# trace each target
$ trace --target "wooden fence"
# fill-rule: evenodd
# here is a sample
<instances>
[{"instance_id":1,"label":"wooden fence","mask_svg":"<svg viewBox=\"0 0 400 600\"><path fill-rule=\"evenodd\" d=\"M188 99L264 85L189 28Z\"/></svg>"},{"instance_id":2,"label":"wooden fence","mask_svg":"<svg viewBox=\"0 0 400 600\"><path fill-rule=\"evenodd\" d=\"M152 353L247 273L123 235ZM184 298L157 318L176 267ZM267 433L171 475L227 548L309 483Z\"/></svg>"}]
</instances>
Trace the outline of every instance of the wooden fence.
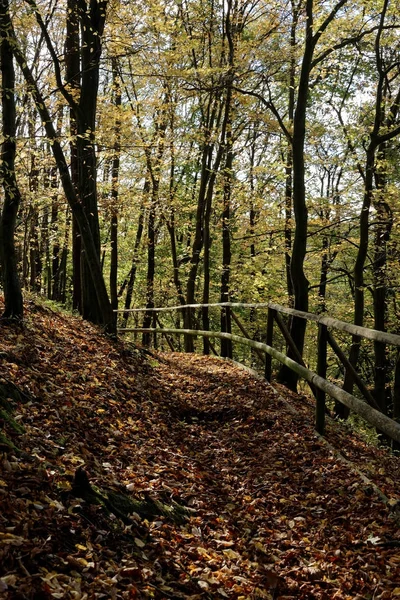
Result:
<instances>
[{"instance_id":1,"label":"wooden fence","mask_svg":"<svg viewBox=\"0 0 400 600\"><path fill-rule=\"evenodd\" d=\"M351 334L359 339L364 338L375 342L400 348L400 335L392 334L354 325L323 315L318 315L284 307L273 303L260 303L256 304L227 302L222 303L182 305L170 307L130 309L129 313L151 312L155 315L153 322L156 326L151 328L135 327L119 329L120 333L135 332L164 335L171 350L175 348L168 335L199 336L208 339L228 340L252 348L261 359L265 361L265 378L271 382L272 366L272 357L291 369L299 376L308 382L316 400L315 427L320 434L324 434L326 408L325 403L326 394L362 417L371 425L375 427L400 444L400 424L382 413L374 398L364 381L350 363L329 329L333 329ZM182 311L218 307L228 311L244 337L218 331L207 331L196 329L167 328L162 326L159 319L159 313L174 311ZM318 324L317 361L317 373L307 368L291 337L289 330L281 314L298 317ZM327 356L328 344L360 390L363 401L326 379L327 369ZM251 339L246 329L233 310L234 308L266 309L268 313L266 330L265 343ZM273 342L274 323L278 326L294 359L290 358L272 346ZM128 311L121 310L117 313L125 313ZM215 354L215 349L211 344L211 348Z\"/></svg>"}]
</instances>

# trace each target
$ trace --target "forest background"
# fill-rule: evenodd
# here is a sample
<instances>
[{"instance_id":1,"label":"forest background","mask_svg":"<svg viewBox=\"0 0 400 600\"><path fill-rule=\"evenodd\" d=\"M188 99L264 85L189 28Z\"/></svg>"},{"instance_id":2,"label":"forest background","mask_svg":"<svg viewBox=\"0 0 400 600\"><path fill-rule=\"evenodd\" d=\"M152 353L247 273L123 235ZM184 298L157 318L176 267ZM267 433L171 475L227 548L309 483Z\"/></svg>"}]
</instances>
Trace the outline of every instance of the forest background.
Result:
<instances>
[{"instance_id":1,"label":"forest background","mask_svg":"<svg viewBox=\"0 0 400 600\"><path fill-rule=\"evenodd\" d=\"M22 317L21 285L78 311L87 319L115 332L115 308L233 301L250 302L276 301L303 311L325 312L340 319L394 333L398 332L399 253L400 17L398 2L332 1L159 0L150 2L80 0L0 1L0 14L3 129L1 175L4 192L0 234L6 317ZM348 348L352 364L358 364L384 412L392 412L393 368L399 357L380 343L367 352L355 338ZM198 316L202 328L230 329L229 315L202 310ZM292 336L301 352L305 345L305 320L292 319ZM247 317L253 336L264 334L252 311ZM197 316L187 310L184 324L190 329ZM153 316L147 312L142 325L150 326ZM332 374L339 374L336 362Z\"/></svg>"}]
</instances>

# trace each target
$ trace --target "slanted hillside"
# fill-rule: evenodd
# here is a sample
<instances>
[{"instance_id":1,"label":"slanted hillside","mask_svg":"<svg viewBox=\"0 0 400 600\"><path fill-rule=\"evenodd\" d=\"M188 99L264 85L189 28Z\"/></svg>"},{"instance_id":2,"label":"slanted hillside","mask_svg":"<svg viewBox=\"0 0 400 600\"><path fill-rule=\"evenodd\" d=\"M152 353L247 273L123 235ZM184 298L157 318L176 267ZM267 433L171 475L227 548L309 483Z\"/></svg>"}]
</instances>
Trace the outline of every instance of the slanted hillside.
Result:
<instances>
[{"instance_id":1,"label":"slanted hillside","mask_svg":"<svg viewBox=\"0 0 400 600\"><path fill-rule=\"evenodd\" d=\"M395 510L384 504L375 487L395 503L398 494L399 460L368 446L337 425L329 424L328 439L354 465L354 469L312 431L313 404L280 388L283 398L262 381L235 366L217 359L175 354L149 358L131 346L113 342L79 319L62 315L31 301L26 308L25 329L0 329L0 386L24 432L16 431L3 409L0 423L14 450L3 438L0 445L0 597L9 599L186 598L273 599L393 598L400 595L400 535Z\"/></svg>"}]
</instances>

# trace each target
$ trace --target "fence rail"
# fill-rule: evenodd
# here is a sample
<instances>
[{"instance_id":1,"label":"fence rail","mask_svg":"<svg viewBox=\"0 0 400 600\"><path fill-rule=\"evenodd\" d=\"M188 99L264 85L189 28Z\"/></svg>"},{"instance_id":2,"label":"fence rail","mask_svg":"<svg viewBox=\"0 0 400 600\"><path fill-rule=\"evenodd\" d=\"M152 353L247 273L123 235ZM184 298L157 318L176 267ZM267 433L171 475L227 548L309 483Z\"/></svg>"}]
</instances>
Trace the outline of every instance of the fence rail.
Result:
<instances>
[{"instance_id":1,"label":"fence rail","mask_svg":"<svg viewBox=\"0 0 400 600\"><path fill-rule=\"evenodd\" d=\"M224 303L193 304L164 307L145 308L145 307L124 310L123 308L115 311L117 313L124 313L155 312L155 313L189 309L219 307L226 308L268 308L278 312L297 317L320 324L348 333L364 338L400 347L400 335L385 332L355 325L330 317L323 315L318 315L285 307L274 303L240 303L226 302Z\"/></svg>"},{"instance_id":2,"label":"fence rail","mask_svg":"<svg viewBox=\"0 0 400 600\"><path fill-rule=\"evenodd\" d=\"M198 336L208 339L220 339L238 343L253 349L259 358L265 357L265 378L271 381L271 360L274 358L294 371L300 377L307 381L316 399L315 427L319 433L324 434L326 408L325 401L325 393L362 417L370 424L400 444L400 424L381 412L380 408L367 386L338 345L328 327L377 342L400 347L400 335L392 334L354 325L323 315L318 315L284 307L273 303L261 303L257 304L225 302L221 303L182 305L171 307L129 309L131 313L150 312L155 313L157 327L131 327L119 329L120 333L131 332L157 335L162 334L167 340L169 347L174 349L167 335ZM158 313L162 312L204 308L207 307L218 307L223 309L244 308L268 309L268 317L266 331L266 344L252 339L236 315L232 312L234 320L244 337L224 332L189 329L168 328L162 326L158 318ZM318 356L317 373L307 368L290 335L289 330L279 313L295 316L314 322L318 325ZM335 384L326 379L327 367L327 346L330 346L359 389L365 400L361 400L355 396L345 391ZM287 356L273 347L273 322L277 324L293 357ZM115 312L123 313L127 311L120 310Z\"/></svg>"}]
</instances>

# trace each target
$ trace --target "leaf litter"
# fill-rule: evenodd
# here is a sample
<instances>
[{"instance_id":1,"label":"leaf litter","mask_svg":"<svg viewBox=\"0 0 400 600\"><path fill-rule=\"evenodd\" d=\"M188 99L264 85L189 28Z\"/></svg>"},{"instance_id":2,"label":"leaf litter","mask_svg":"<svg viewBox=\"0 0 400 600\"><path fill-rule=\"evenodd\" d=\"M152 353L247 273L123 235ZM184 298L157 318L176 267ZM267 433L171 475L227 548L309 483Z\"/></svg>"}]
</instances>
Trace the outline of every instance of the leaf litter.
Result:
<instances>
[{"instance_id":1,"label":"leaf litter","mask_svg":"<svg viewBox=\"0 0 400 600\"><path fill-rule=\"evenodd\" d=\"M149 361L134 347L102 337L95 328L77 318L65 316L31 301L27 307L25 329L2 328L0 336L0 376L23 390L23 402L14 402L16 421L25 429L22 434L2 424L5 432L20 452L0 442L0 596L8 599L187 598L192 600L213 598L246 599L386 599L400 596L400 534L395 510L398 494L399 460L383 450L371 447L337 423L328 424L328 447L313 431L313 407L309 400L277 386L279 394L266 383L234 365L216 358L170 353ZM179 526L163 515L147 520L133 513L129 526L97 504L91 504L70 494L75 472L83 466L93 484L128 495L178 503L190 509L189 517ZM362 471L391 501L387 506L350 465ZM348 463L339 460L332 446L343 452Z\"/></svg>"}]
</instances>

